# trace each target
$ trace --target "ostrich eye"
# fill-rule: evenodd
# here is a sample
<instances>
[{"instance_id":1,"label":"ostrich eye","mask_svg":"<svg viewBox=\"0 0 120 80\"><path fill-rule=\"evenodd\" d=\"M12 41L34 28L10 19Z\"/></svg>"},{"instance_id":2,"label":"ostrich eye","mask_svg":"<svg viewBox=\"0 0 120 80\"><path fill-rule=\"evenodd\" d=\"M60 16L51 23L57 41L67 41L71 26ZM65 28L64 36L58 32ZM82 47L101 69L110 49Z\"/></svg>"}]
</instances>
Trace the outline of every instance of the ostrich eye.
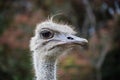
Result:
<instances>
[{"instance_id":1,"label":"ostrich eye","mask_svg":"<svg viewBox=\"0 0 120 80\"><path fill-rule=\"evenodd\" d=\"M49 39L53 37L54 35L54 33L52 31L48 30L44 30L40 32L40 37L44 39Z\"/></svg>"}]
</instances>

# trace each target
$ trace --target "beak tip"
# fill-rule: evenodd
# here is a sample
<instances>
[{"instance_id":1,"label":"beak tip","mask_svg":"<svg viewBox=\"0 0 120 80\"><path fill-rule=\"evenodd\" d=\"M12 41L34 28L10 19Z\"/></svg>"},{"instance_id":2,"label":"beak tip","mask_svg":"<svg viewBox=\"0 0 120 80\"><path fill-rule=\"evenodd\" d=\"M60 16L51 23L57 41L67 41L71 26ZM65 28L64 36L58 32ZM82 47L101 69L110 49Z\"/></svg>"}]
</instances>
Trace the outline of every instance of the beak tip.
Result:
<instances>
[{"instance_id":1,"label":"beak tip","mask_svg":"<svg viewBox=\"0 0 120 80\"><path fill-rule=\"evenodd\" d=\"M88 44L88 40L86 39L84 39L82 43L83 46L87 46Z\"/></svg>"},{"instance_id":2,"label":"beak tip","mask_svg":"<svg viewBox=\"0 0 120 80\"><path fill-rule=\"evenodd\" d=\"M85 39L84 38L83 43L88 43L88 41L89 40Z\"/></svg>"}]
</instances>

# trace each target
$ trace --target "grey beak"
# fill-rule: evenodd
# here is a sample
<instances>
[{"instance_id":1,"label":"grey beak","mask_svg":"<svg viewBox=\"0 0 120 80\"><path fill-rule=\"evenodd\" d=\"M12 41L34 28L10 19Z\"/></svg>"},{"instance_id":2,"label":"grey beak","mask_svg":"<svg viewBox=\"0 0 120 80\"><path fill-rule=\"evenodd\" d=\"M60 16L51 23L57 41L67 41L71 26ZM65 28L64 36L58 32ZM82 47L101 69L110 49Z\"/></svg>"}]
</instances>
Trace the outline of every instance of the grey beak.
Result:
<instances>
[{"instance_id":1,"label":"grey beak","mask_svg":"<svg viewBox=\"0 0 120 80\"><path fill-rule=\"evenodd\" d=\"M83 46L84 46L88 44L88 40L84 38L82 38L72 35L71 35L67 37L68 41L79 44Z\"/></svg>"}]
</instances>

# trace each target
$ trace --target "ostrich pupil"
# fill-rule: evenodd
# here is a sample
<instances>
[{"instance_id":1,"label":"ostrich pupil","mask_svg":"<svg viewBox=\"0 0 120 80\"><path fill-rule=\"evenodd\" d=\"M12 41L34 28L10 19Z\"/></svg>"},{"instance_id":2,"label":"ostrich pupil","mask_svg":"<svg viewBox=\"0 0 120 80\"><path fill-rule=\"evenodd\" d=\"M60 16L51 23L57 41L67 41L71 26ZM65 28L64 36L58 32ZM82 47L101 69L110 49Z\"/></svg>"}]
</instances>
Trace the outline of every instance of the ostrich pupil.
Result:
<instances>
[{"instance_id":1,"label":"ostrich pupil","mask_svg":"<svg viewBox=\"0 0 120 80\"><path fill-rule=\"evenodd\" d=\"M45 39L48 39L53 37L53 33L50 31L46 30L41 32L41 37Z\"/></svg>"}]
</instances>

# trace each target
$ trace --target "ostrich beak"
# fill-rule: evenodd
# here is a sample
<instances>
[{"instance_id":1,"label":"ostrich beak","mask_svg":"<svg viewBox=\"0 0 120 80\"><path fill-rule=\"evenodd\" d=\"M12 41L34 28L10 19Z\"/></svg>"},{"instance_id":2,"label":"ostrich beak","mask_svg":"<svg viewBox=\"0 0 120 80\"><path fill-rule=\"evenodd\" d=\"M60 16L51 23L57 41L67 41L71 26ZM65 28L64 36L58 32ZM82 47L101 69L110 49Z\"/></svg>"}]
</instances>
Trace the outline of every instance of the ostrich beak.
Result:
<instances>
[{"instance_id":1,"label":"ostrich beak","mask_svg":"<svg viewBox=\"0 0 120 80\"><path fill-rule=\"evenodd\" d=\"M54 47L50 48L52 49L57 46L62 46L63 44L63 46L67 45L76 46L74 45L79 45L83 47L87 45L88 41L87 39L81 38L74 35L62 34L58 36L51 41L55 41L57 43Z\"/></svg>"},{"instance_id":2,"label":"ostrich beak","mask_svg":"<svg viewBox=\"0 0 120 80\"><path fill-rule=\"evenodd\" d=\"M77 45L86 46L88 42L88 40L87 39L78 37L73 35L69 35L67 38L67 41L66 39L67 43L79 44Z\"/></svg>"}]
</instances>

